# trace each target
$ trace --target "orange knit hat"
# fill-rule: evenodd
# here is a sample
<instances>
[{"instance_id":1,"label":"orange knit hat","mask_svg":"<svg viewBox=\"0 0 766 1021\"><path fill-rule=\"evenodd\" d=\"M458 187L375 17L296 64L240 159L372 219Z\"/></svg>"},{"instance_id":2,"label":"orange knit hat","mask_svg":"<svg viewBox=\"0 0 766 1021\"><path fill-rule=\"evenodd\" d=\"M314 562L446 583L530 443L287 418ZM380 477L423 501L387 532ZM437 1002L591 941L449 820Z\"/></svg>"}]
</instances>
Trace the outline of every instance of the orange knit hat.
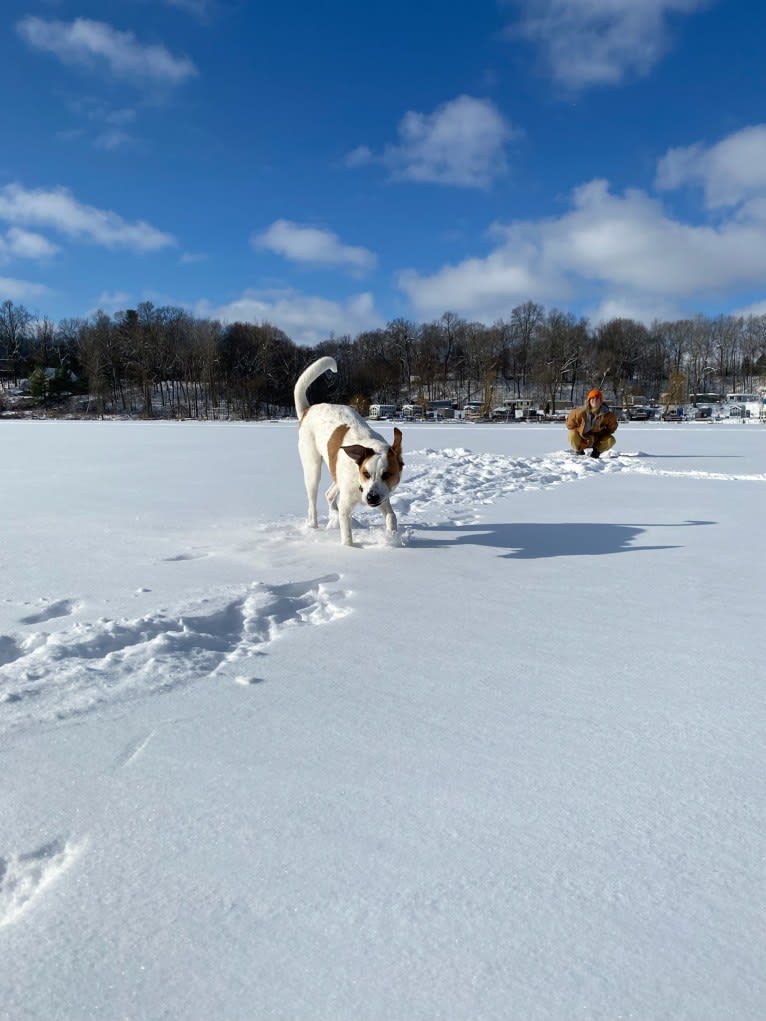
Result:
<instances>
[{"instance_id":1,"label":"orange knit hat","mask_svg":"<svg viewBox=\"0 0 766 1021\"><path fill-rule=\"evenodd\" d=\"M601 390L597 389L592 389L587 396L588 401L593 398L598 398L603 401L603 394Z\"/></svg>"}]
</instances>

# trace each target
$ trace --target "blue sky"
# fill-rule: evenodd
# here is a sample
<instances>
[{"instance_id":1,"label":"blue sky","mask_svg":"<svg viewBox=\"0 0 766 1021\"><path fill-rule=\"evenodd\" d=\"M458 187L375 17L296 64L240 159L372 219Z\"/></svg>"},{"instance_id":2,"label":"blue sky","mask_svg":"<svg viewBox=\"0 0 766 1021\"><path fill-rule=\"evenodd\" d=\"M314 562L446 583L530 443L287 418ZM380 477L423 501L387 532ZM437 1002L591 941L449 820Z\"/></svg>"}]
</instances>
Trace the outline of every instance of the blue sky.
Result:
<instances>
[{"instance_id":1,"label":"blue sky","mask_svg":"<svg viewBox=\"0 0 766 1021\"><path fill-rule=\"evenodd\" d=\"M300 344L374 328L400 316L425 323L448 311L489 324L529 299L598 321L622 314L646 321L695 314L766 312L766 124L764 67L765 5L735 0L477 0L472 3L429 2L256 4L219 0L133 0L103 4L9 0L0 37L3 142L0 148L0 295L54 320L134 307L141 301L181 306L198 316L273 322Z\"/></svg>"}]
</instances>

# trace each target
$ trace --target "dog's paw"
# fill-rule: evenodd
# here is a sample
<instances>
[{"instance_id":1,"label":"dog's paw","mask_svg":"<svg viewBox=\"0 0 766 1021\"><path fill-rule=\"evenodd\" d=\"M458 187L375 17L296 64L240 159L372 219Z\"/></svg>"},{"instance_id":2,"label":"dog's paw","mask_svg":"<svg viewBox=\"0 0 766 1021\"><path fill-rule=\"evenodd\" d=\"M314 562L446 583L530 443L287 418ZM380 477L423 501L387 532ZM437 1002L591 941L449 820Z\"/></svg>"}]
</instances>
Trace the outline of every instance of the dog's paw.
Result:
<instances>
[{"instance_id":1,"label":"dog's paw","mask_svg":"<svg viewBox=\"0 0 766 1021\"><path fill-rule=\"evenodd\" d=\"M397 548L403 545L402 533L398 531L392 532L382 529L370 529L365 535L365 546L369 547L384 548Z\"/></svg>"}]
</instances>

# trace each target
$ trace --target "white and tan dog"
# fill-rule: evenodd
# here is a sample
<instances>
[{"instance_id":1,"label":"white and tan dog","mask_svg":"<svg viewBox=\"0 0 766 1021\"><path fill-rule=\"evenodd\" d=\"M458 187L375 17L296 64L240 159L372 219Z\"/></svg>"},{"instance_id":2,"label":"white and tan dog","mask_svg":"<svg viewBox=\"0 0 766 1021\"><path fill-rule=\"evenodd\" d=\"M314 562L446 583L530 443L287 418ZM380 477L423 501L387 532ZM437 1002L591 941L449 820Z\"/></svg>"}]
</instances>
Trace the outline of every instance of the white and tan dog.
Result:
<instances>
[{"instance_id":1,"label":"white and tan dog","mask_svg":"<svg viewBox=\"0 0 766 1021\"><path fill-rule=\"evenodd\" d=\"M333 357L323 357L311 364L299 377L294 387L294 400L299 422L299 448L308 500L308 525L317 528L316 500L323 460L327 466L333 481L326 494L330 512L329 526L339 521L342 543L352 546L351 517L353 508L360 503L379 508L385 517L387 533L394 534L397 528L397 520L390 503L390 495L398 484L403 464L401 453L402 432L394 428L394 443L390 444L370 428L366 420L351 407L326 403L310 405L307 396L308 387L326 371L337 373L337 365Z\"/></svg>"}]
</instances>

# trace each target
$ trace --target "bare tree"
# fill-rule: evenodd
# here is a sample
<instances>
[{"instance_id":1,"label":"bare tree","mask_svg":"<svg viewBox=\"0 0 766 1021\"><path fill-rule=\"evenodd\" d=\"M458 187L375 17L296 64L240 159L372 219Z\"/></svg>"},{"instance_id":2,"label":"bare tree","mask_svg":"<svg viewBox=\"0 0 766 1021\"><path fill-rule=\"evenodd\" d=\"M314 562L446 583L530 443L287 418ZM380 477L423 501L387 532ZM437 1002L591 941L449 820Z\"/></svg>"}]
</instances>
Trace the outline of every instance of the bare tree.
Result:
<instances>
[{"instance_id":1,"label":"bare tree","mask_svg":"<svg viewBox=\"0 0 766 1021\"><path fill-rule=\"evenodd\" d=\"M623 403L626 395L638 393L642 393L644 378L640 370L648 349L649 332L644 325L631 319L617 318L597 326L595 335L595 371L602 376L593 380L600 385L607 377L611 382L611 388L615 398L619 403Z\"/></svg>"},{"instance_id":2,"label":"bare tree","mask_svg":"<svg viewBox=\"0 0 766 1021\"><path fill-rule=\"evenodd\" d=\"M15 382L18 383L20 369L31 338L31 329L34 317L23 305L16 305L10 300L6 300L0 306L0 357L6 360Z\"/></svg>"},{"instance_id":3,"label":"bare tree","mask_svg":"<svg viewBox=\"0 0 766 1021\"><path fill-rule=\"evenodd\" d=\"M414 351L418 333L416 325L410 321L403 318L399 318L387 324L386 331L390 338L391 354L398 359L400 366L400 386L409 388L412 370Z\"/></svg>"},{"instance_id":4,"label":"bare tree","mask_svg":"<svg viewBox=\"0 0 766 1021\"><path fill-rule=\"evenodd\" d=\"M575 403L575 382L578 377L578 369L583 361L587 336L587 325L585 320L577 320L574 315L553 309L547 316L537 333L534 346L535 372L538 384L544 392L546 401L554 412L565 387L568 391L569 404Z\"/></svg>"},{"instance_id":5,"label":"bare tree","mask_svg":"<svg viewBox=\"0 0 766 1021\"><path fill-rule=\"evenodd\" d=\"M508 371L515 384L516 396L522 396L526 389L533 344L545 317L544 307L531 301L516 307L512 310L510 324L510 342Z\"/></svg>"},{"instance_id":6,"label":"bare tree","mask_svg":"<svg viewBox=\"0 0 766 1021\"><path fill-rule=\"evenodd\" d=\"M89 407L91 398L95 401L96 411L99 415L103 416L109 397L116 398L117 368L113 360L114 350L111 321L107 315L101 311L96 314L93 320L83 324L78 337L78 355L87 380L89 399Z\"/></svg>"},{"instance_id":7,"label":"bare tree","mask_svg":"<svg viewBox=\"0 0 766 1021\"><path fill-rule=\"evenodd\" d=\"M741 370L744 388L748 390L753 389L755 375L766 368L763 364L766 359L766 315L759 316L749 316L742 322L741 341L742 365Z\"/></svg>"},{"instance_id":8,"label":"bare tree","mask_svg":"<svg viewBox=\"0 0 766 1021\"><path fill-rule=\"evenodd\" d=\"M717 369L716 374L722 388L726 390L730 384L732 390L736 389L741 360L742 319L730 316L719 316L710 322L710 334L712 346L715 353L715 359L711 361L711 365Z\"/></svg>"}]
</instances>

